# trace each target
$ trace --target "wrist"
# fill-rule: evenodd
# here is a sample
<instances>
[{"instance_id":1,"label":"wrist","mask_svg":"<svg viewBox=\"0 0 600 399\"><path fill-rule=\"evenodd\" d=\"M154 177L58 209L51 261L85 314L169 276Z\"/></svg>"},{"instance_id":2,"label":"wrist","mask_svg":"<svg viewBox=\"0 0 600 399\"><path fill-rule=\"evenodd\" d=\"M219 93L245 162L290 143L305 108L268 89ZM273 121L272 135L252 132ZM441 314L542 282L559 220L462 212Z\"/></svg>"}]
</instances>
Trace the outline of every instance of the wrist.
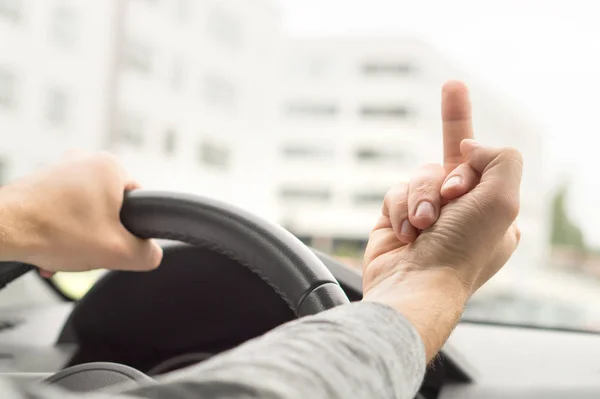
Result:
<instances>
[{"instance_id":1,"label":"wrist","mask_svg":"<svg viewBox=\"0 0 600 399\"><path fill-rule=\"evenodd\" d=\"M451 270L430 268L412 271L391 276L370 289L365 295L363 301L377 302L391 307L401 313L415 328L419 334L424 344L428 361L434 358L441 348L460 319L470 294L464 285Z\"/></svg>"},{"instance_id":2,"label":"wrist","mask_svg":"<svg viewBox=\"0 0 600 399\"><path fill-rule=\"evenodd\" d=\"M0 191L0 261L8 261L27 262L29 255L38 247L42 236L36 226L35 218L23 198L15 193L11 186L5 186Z\"/></svg>"}]
</instances>

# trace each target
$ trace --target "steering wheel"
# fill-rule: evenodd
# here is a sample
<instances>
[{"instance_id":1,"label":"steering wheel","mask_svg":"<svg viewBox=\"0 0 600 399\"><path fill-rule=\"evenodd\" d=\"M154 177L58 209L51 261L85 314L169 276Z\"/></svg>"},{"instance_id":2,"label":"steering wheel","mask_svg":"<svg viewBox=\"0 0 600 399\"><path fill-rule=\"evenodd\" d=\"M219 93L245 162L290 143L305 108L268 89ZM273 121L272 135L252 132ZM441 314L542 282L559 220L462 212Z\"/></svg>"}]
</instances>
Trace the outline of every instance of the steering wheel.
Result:
<instances>
[{"instance_id":1,"label":"steering wheel","mask_svg":"<svg viewBox=\"0 0 600 399\"><path fill-rule=\"evenodd\" d=\"M170 239L208 248L236 260L256 274L276 291L298 317L313 314L347 302L347 297L333 276L314 253L289 232L236 207L212 199L186 194L137 190L126 194L121 213L122 222L131 233L141 238ZM31 270L35 266L14 262L1 262L0 267L0 288Z\"/></svg>"},{"instance_id":2,"label":"steering wheel","mask_svg":"<svg viewBox=\"0 0 600 399\"><path fill-rule=\"evenodd\" d=\"M349 302L348 298L331 273L314 253L294 236L282 227L270 223L243 210L216 200L187 194L139 190L126 193L121 213L122 224L132 233L141 238L169 239L207 248L235 260L258 276L281 297L297 317L314 314ZM91 390L98 386L98 381L88 381L91 375L89 369L74 373L69 368L60 372L61 376L66 372L70 377L78 379L74 385L72 380L54 377L50 380L63 382L68 386L77 386L82 390ZM30 270L33 266L13 262L0 264L0 284L6 284ZM99 386L106 385L104 380Z\"/></svg>"}]
</instances>

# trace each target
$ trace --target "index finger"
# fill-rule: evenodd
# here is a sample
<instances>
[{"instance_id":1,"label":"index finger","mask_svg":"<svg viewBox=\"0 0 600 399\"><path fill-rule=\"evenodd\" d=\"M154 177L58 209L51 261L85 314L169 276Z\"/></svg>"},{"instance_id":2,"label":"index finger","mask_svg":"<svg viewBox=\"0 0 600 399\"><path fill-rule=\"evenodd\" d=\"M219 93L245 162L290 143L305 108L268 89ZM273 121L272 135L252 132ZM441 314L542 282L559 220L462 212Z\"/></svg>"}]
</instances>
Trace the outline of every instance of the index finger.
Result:
<instances>
[{"instance_id":1,"label":"index finger","mask_svg":"<svg viewBox=\"0 0 600 399\"><path fill-rule=\"evenodd\" d=\"M465 84L459 81L449 81L444 84L442 91L442 109L443 135L444 167L447 173L451 172L464 161L460 148L460 143L465 139L469 139L473 138L472 114L468 89Z\"/></svg>"}]
</instances>

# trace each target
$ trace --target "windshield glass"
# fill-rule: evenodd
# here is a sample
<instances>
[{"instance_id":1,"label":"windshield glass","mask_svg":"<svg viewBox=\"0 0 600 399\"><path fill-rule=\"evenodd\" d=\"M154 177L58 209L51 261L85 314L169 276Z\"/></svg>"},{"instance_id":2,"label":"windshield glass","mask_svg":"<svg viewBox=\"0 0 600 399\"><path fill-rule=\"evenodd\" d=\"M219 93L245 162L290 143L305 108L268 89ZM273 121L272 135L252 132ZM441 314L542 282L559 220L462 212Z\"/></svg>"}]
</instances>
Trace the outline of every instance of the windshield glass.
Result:
<instances>
[{"instance_id":1,"label":"windshield glass","mask_svg":"<svg viewBox=\"0 0 600 399\"><path fill-rule=\"evenodd\" d=\"M519 224L523 234L520 246L504 270L472 299L463 318L471 320L600 331L600 208L597 201L600 185L596 155L599 144L597 111L600 107L600 31L594 2L582 2L576 7L564 2L528 0L483 1L311 0L143 0L64 2L0 0L0 129L5 137L0 154L0 179L4 184L54 160L68 148L103 149L117 154L127 169L146 188L202 194L233 203L287 228L307 244L332 254L360 272L362 254L370 231L380 211L383 195L393 184L408 179L421 164L441 161L440 87L447 79L461 79L470 86L476 138L487 144L514 146L523 152L525 163ZM80 298L102 273L58 275L53 279L68 296Z\"/></svg>"}]
</instances>

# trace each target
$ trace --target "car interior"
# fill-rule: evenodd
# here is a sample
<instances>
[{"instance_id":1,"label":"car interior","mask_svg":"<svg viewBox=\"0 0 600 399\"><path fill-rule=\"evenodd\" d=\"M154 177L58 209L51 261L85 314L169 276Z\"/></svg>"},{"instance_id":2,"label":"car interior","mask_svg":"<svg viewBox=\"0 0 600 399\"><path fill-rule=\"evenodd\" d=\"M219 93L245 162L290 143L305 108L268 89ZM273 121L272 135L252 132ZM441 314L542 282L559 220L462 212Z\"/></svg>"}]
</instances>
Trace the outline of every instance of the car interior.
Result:
<instances>
[{"instance_id":1,"label":"car interior","mask_svg":"<svg viewBox=\"0 0 600 399\"><path fill-rule=\"evenodd\" d=\"M24 385L53 384L80 393L154 383L160 375L197 364L292 320L361 299L361 276L331 256L309 248L284 229L237 208L211 199L189 195L140 190L127 195L121 216L124 225L137 236L164 239L164 259L159 269L144 273L113 271L104 275L80 301L67 301L40 308L18 308L2 311L0 318L0 374ZM437 358L430 364L418 398L597 398L600 394L600 335L582 332L552 331L530 328L461 322ZM32 265L2 264L2 282L6 284L32 269Z\"/></svg>"}]
</instances>

